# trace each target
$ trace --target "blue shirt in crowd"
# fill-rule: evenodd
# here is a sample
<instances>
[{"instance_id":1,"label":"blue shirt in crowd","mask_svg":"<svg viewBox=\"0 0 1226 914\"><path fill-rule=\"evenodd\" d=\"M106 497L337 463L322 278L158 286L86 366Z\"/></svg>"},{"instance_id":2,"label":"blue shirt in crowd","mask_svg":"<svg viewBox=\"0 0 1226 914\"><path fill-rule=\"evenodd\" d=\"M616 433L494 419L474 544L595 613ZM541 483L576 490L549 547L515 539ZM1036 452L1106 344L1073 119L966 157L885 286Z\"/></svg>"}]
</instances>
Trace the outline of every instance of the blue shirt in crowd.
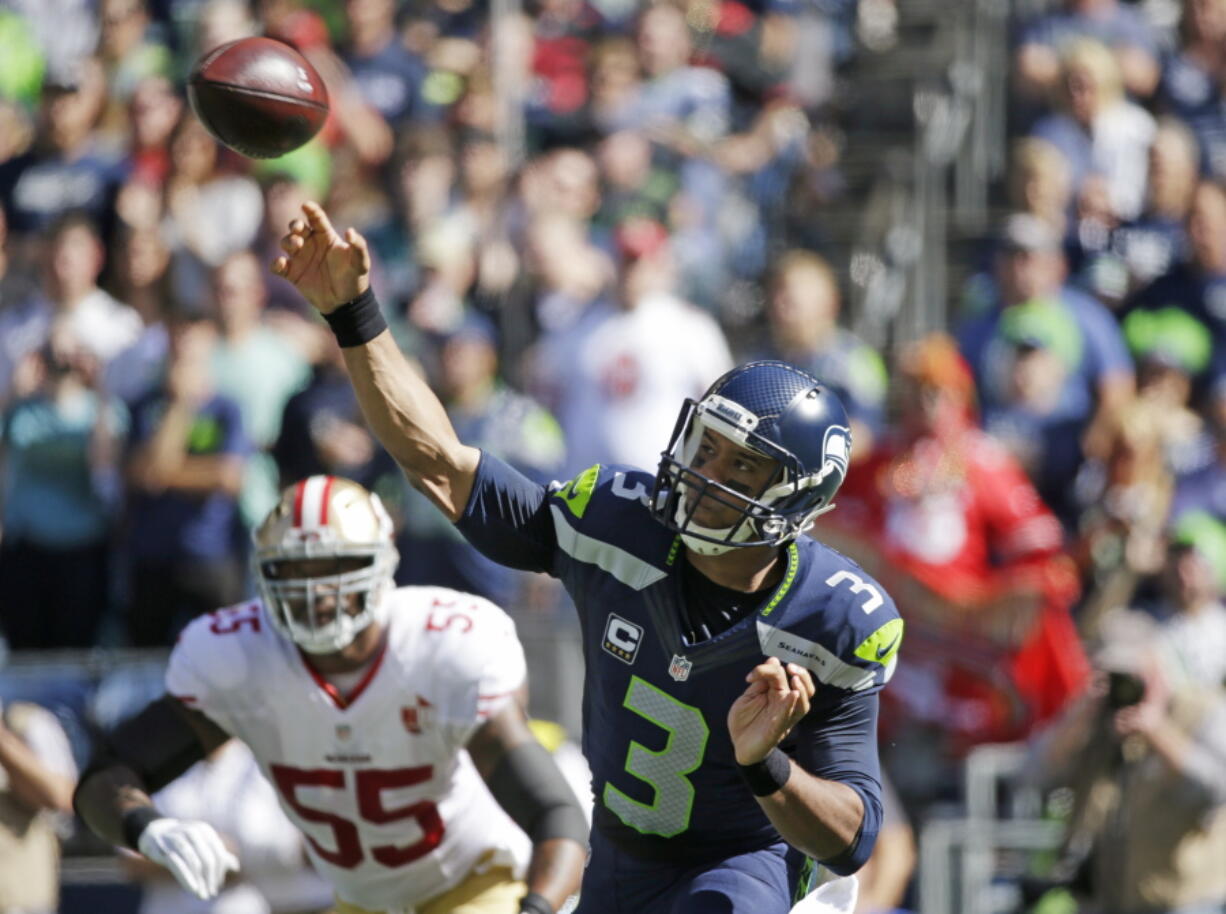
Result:
<instances>
[{"instance_id":1,"label":"blue shirt in crowd","mask_svg":"<svg viewBox=\"0 0 1226 914\"><path fill-rule=\"evenodd\" d=\"M131 495L129 507L129 551L135 561L169 562L224 559L233 554L239 522L239 504L236 496L222 492L199 494L171 491L153 493L136 490ZM238 403L227 397L216 394L199 407L189 433L188 453L193 456L247 455L251 449L244 430ZM161 390L153 390L132 404L130 446L146 443L155 433L166 407L166 396Z\"/></svg>"}]
</instances>

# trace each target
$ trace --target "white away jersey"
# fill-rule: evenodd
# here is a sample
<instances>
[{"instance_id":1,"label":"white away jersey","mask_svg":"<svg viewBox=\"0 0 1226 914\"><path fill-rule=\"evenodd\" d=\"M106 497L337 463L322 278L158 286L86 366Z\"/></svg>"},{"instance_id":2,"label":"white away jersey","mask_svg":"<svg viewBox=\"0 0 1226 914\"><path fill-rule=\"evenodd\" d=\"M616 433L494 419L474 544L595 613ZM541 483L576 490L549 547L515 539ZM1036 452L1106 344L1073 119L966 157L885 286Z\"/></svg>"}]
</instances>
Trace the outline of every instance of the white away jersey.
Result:
<instances>
[{"instance_id":1,"label":"white away jersey","mask_svg":"<svg viewBox=\"0 0 1226 914\"><path fill-rule=\"evenodd\" d=\"M463 747L480 723L503 708L524 681L527 666L511 619L497 606L481 598L440 588L408 587L392 592L386 648L346 698L308 666L298 648L274 630L258 600L195 619L184 631L170 659L166 690L250 746L289 817L305 834L312 859L343 900L367 909L398 911L457 886L475 866L499 863L521 870L530 850L528 840L492 798Z\"/></svg>"}]
</instances>

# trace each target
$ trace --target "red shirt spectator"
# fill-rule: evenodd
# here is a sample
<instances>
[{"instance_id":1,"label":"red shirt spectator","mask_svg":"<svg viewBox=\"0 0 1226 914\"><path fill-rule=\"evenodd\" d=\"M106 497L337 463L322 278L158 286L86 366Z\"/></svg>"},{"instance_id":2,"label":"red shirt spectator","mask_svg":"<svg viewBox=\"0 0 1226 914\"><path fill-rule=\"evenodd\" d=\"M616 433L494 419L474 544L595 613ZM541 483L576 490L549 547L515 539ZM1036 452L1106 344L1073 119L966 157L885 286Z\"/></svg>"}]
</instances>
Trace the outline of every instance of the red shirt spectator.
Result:
<instances>
[{"instance_id":1,"label":"red shirt spectator","mask_svg":"<svg viewBox=\"0 0 1226 914\"><path fill-rule=\"evenodd\" d=\"M1067 610L1077 591L1075 572L1062 553L1062 529L1014 459L997 442L974 425L972 376L949 337L934 336L913 345L902 357L898 377L901 420L897 433L851 470L830 520L851 537L851 548L896 596L909 627L910 657L940 681L941 700L924 709L908 708L952 729L961 744L1019 737L1031 724L1054 713L1083 684L1087 665Z\"/></svg>"}]
</instances>

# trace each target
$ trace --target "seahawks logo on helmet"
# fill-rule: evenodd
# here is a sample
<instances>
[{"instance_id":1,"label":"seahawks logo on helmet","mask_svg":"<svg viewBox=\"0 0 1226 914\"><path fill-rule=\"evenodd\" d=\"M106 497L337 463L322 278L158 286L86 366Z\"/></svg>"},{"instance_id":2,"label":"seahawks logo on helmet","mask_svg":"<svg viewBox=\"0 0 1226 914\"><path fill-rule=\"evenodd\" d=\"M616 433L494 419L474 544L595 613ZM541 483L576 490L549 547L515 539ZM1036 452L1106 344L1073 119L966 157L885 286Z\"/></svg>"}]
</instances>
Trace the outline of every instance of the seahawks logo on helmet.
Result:
<instances>
[{"instance_id":1,"label":"seahawks logo on helmet","mask_svg":"<svg viewBox=\"0 0 1226 914\"><path fill-rule=\"evenodd\" d=\"M824 463L834 463L840 476L845 478L849 465L851 438L851 432L849 427L833 425L826 430L823 445Z\"/></svg>"}]
</instances>

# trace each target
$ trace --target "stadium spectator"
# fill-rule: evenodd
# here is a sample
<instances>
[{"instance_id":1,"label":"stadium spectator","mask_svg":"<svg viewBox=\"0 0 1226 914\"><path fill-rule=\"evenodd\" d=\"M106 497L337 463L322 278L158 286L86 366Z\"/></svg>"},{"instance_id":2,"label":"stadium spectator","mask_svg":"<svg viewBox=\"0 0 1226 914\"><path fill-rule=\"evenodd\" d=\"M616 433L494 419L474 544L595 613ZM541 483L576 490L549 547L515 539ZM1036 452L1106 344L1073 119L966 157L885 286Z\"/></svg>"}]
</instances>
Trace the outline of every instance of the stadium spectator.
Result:
<instances>
[{"instance_id":1,"label":"stadium spectator","mask_svg":"<svg viewBox=\"0 0 1226 914\"><path fill-rule=\"evenodd\" d=\"M853 461L872 452L875 439L884 431L884 411L887 382L886 369L879 355L856 336L838 325L841 299L837 278L828 263L816 254L797 250L785 252L773 265L769 285L766 314L770 336L770 357L778 358L803 368L822 380L838 393L853 423Z\"/></svg>"},{"instance_id":2,"label":"stadium spectator","mask_svg":"<svg viewBox=\"0 0 1226 914\"><path fill-rule=\"evenodd\" d=\"M1002 225L994 268L994 282L986 285L987 293L975 312L956 330L960 350L973 370L981 403L986 408L1003 402L1004 382L1003 370L1012 363L1005 356L1010 345L999 332L1007 309L1021 307L1048 313L1063 326L1076 326L1078 333L1069 352L1075 352L1075 369L1069 374L1063 409L1067 417L1086 421L1087 431L1083 446L1089 455L1101 452L1108 417L1131 398L1134 387L1133 369L1120 329L1110 313L1098 302L1064 284L1066 267L1058 236L1044 222L1024 214L1013 214Z\"/></svg>"},{"instance_id":3,"label":"stadium spectator","mask_svg":"<svg viewBox=\"0 0 1226 914\"><path fill-rule=\"evenodd\" d=\"M1143 204L1148 168L1147 158L1155 127L1152 115L1126 97L1115 59L1104 45L1092 40L1079 40L1069 45L1062 55L1062 78L1059 110L1035 124L1031 134L1053 144L1064 154L1071 166L1074 195L1081 195L1089 179L1096 176L1103 180L1111 213L1118 219L1136 218Z\"/></svg>"},{"instance_id":4,"label":"stadium spectator","mask_svg":"<svg viewBox=\"0 0 1226 914\"><path fill-rule=\"evenodd\" d=\"M105 249L97 226L87 214L73 211L60 217L48 233L42 287L0 313L0 402L28 394L32 388L29 367L33 354L49 340L52 326L62 319L79 342L103 369L119 353L135 340L141 329L141 317L131 308L115 299L96 285L105 262Z\"/></svg>"},{"instance_id":5,"label":"stadium spectator","mask_svg":"<svg viewBox=\"0 0 1226 914\"><path fill-rule=\"evenodd\" d=\"M364 423L339 350L334 341L328 340L312 368L312 375L306 386L287 400L280 424L280 432L271 452L276 463L282 488L294 480L316 475L344 476L384 496L388 492L387 476L399 476L389 457L380 449ZM395 506L396 500L384 498ZM393 486L399 487L398 477Z\"/></svg>"},{"instance_id":6,"label":"stadium spectator","mask_svg":"<svg viewBox=\"0 0 1226 914\"><path fill-rule=\"evenodd\" d=\"M60 844L56 820L72 815L71 795L78 775L68 739L53 713L28 702L14 702L3 706L0 716L0 909L28 914L53 914L58 911Z\"/></svg>"},{"instance_id":7,"label":"stadium spectator","mask_svg":"<svg viewBox=\"0 0 1226 914\"><path fill-rule=\"evenodd\" d=\"M1148 911L1215 911L1226 902L1226 876L1217 863L1226 848L1226 796L1222 760L1226 755L1226 695L1220 682L1207 683L1185 678L1167 659L1160 633L1139 614L1115 616L1095 657L1101 672L1094 687L1034 741L1026 779L1043 787L1072 786L1072 814L1056 873L1075 887L1077 901L1093 910L1131 914Z\"/></svg>"},{"instance_id":8,"label":"stadium spectator","mask_svg":"<svg viewBox=\"0 0 1226 914\"><path fill-rule=\"evenodd\" d=\"M632 113L642 87L642 75L635 44L631 39L621 36L606 36L594 47L590 62L591 99L589 113L593 128L600 133L610 133L622 129L631 129L637 125Z\"/></svg>"},{"instance_id":9,"label":"stadium spectator","mask_svg":"<svg viewBox=\"0 0 1226 914\"><path fill-rule=\"evenodd\" d=\"M585 226L561 214L540 214L528 225L525 244L526 265L533 281L535 299L532 312L535 323L545 335L563 331L608 294L613 281L614 270L610 257L590 242Z\"/></svg>"},{"instance_id":10,"label":"stadium spectator","mask_svg":"<svg viewBox=\"0 0 1226 914\"><path fill-rule=\"evenodd\" d=\"M1219 0L1184 0L1180 28L1180 46L1167 60L1160 88L1160 97L1163 107L1190 125L1200 143L1200 170L1207 175L1221 178L1226 175L1226 121L1220 112L1222 75L1221 45L1226 36L1226 6Z\"/></svg>"},{"instance_id":11,"label":"stadium spectator","mask_svg":"<svg viewBox=\"0 0 1226 914\"><path fill-rule=\"evenodd\" d=\"M1221 347L1226 339L1226 191L1214 181L1201 181L1196 187L1187 217L1186 230L1188 241L1188 256L1138 293L1127 305L1128 311L1139 310L1154 311L1173 308L1184 312L1208 329L1216 347Z\"/></svg>"},{"instance_id":12,"label":"stadium spectator","mask_svg":"<svg viewBox=\"0 0 1226 914\"><path fill-rule=\"evenodd\" d=\"M8 211L12 232L33 237L46 232L58 218L72 211L85 210L98 225L105 225L120 177L114 152L101 148L94 131L105 101L105 82L100 63L93 57L48 71L43 83L38 119L38 134L33 146L16 157L0 163L0 200Z\"/></svg>"},{"instance_id":13,"label":"stadium spectator","mask_svg":"<svg viewBox=\"0 0 1226 914\"><path fill-rule=\"evenodd\" d=\"M1089 290L1110 307L1115 307L1184 260L1187 255L1186 223L1198 180L1196 139L1183 122L1167 117L1159 121L1149 153L1149 170L1145 203L1137 218L1109 227L1098 222L1099 227L1079 224L1071 256L1071 272L1075 274L1074 282Z\"/></svg>"},{"instance_id":14,"label":"stadium spectator","mask_svg":"<svg viewBox=\"0 0 1226 914\"><path fill-rule=\"evenodd\" d=\"M598 462L646 466L657 462L660 444L675 423L674 403L697 395L733 363L729 347L717 323L706 313L676 296L674 263L666 229L651 220L633 220L622 225L617 238L624 258L616 301L596 300L568 328L544 335L533 355L532 375L544 402L560 421L568 447L566 472L577 472ZM688 340L683 348L672 344L678 339Z\"/></svg>"},{"instance_id":15,"label":"stadium spectator","mask_svg":"<svg viewBox=\"0 0 1226 914\"><path fill-rule=\"evenodd\" d=\"M709 67L691 65L693 46L684 11L678 6L663 4L646 8L638 22L636 36L639 62L645 78L634 104L619 127L643 127L655 142L683 156L709 146L728 132L730 125L730 89L726 77Z\"/></svg>"},{"instance_id":16,"label":"stadium spectator","mask_svg":"<svg viewBox=\"0 0 1226 914\"><path fill-rule=\"evenodd\" d=\"M1226 425L1220 412L1209 413L1207 425L1213 444L1212 457L1203 465L1180 475L1177 479L1171 506L1171 519L1177 521L1186 511L1203 510L1218 520L1226 523Z\"/></svg>"},{"instance_id":17,"label":"stadium spectator","mask_svg":"<svg viewBox=\"0 0 1226 914\"><path fill-rule=\"evenodd\" d=\"M1153 93L1160 77L1158 46L1153 31L1137 8L1119 0L1065 0L1064 9L1042 14L1022 27L1015 52L1014 67L1018 88L1023 94L1041 98L1057 91L1064 51L1070 43L1083 38L1095 39L1110 49L1128 93L1145 100Z\"/></svg>"},{"instance_id":18,"label":"stadium spectator","mask_svg":"<svg viewBox=\"0 0 1226 914\"><path fill-rule=\"evenodd\" d=\"M0 627L12 649L93 646L112 605L112 545L120 500L120 451L127 432L127 413L121 402L101 389L101 366L79 339L69 320L61 318L52 328L49 342L33 356L39 381L33 392L9 405L0 428L4 472L0 580L5 597L0 606Z\"/></svg>"},{"instance_id":19,"label":"stadium spectator","mask_svg":"<svg viewBox=\"0 0 1226 914\"><path fill-rule=\"evenodd\" d=\"M894 375L896 428L865 461L852 465L837 511L821 527L820 536L848 551L887 587L907 600L909 628L918 645L899 669L900 688L894 699L907 708L896 726L926 728L937 740L939 756L982 742L1015 738L1058 711L1084 684L1084 657L1068 612L1078 588L1074 570L1063 554L1062 529L1017 465L999 444L974 424L974 389L971 374L949 337L935 334L905 348ZM891 768L902 789L903 771Z\"/></svg>"},{"instance_id":20,"label":"stadium spectator","mask_svg":"<svg viewBox=\"0 0 1226 914\"><path fill-rule=\"evenodd\" d=\"M268 452L277 439L286 402L306 384L311 370L303 353L264 320L266 297L263 268L254 254L244 250L228 256L212 273L212 288L220 334L211 353L212 384L217 393L240 406L244 434L255 450L248 457L240 502L247 527L257 523L276 501L279 484L275 464Z\"/></svg>"},{"instance_id":21,"label":"stadium spectator","mask_svg":"<svg viewBox=\"0 0 1226 914\"><path fill-rule=\"evenodd\" d=\"M1002 379L999 396L983 404L982 427L1008 450L1026 472L1045 504L1050 507L1068 531L1076 530L1083 506L1070 483L1083 465L1082 442L1089 418L1071 404L1072 389L1067 381L1077 365L1078 354L1075 346L1080 334L1071 316L1058 309L1020 305L1009 308L1002 317L999 333L1002 344L994 356Z\"/></svg>"},{"instance_id":22,"label":"stadium spectator","mask_svg":"<svg viewBox=\"0 0 1226 914\"><path fill-rule=\"evenodd\" d=\"M250 177L225 167L220 147L192 112L185 111L175 128L170 145L171 169L166 183L164 234L178 255L176 268L182 274L177 281L180 294L201 297L207 294L207 271L218 266L230 255L249 248L256 239L263 217L263 199L258 185Z\"/></svg>"},{"instance_id":23,"label":"stadium spectator","mask_svg":"<svg viewBox=\"0 0 1226 914\"><path fill-rule=\"evenodd\" d=\"M121 151L128 132L128 113L130 102L138 85L145 80L159 77L165 79L172 75L174 62L171 51L153 30L145 0L104 0L99 5L100 31L98 53L105 75L107 87L107 101L98 128L101 141L115 144L117 151Z\"/></svg>"},{"instance_id":24,"label":"stadium spectator","mask_svg":"<svg viewBox=\"0 0 1226 914\"><path fill-rule=\"evenodd\" d=\"M1226 581L1226 525L1205 512L1191 512L1177 520L1172 528L1161 580L1160 600L1150 611L1160 620L1161 639L1168 661L1166 668L1170 677L1210 689L1226 684L1226 608L1223 604Z\"/></svg>"},{"instance_id":25,"label":"stadium spectator","mask_svg":"<svg viewBox=\"0 0 1226 914\"><path fill-rule=\"evenodd\" d=\"M180 63L180 72L186 74L204 53L224 43L254 35L259 31L259 25L252 17L251 7L241 0L186 0L184 8L174 12L175 25L181 29L179 44L184 56Z\"/></svg>"},{"instance_id":26,"label":"stadium spectator","mask_svg":"<svg viewBox=\"0 0 1226 914\"><path fill-rule=\"evenodd\" d=\"M175 127L179 122L184 108L183 99L176 93L174 84L166 77L154 75L143 78L132 88L128 104L127 123L129 130L126 153L127 183L135 182L160 190L168 179L172 165L170 147Z\"/></svg>"},{"instance_id":27,"label":"stadium spectator","mask_svg":"<svg viewBox=\"0 0 1226 914\"><path fill-rule=\"evenodd\" d=\"M610 236L617 226L633 218L647 218L662 222L667 219L671 202L678 189L677 176L670 170L657 166L653 161L651 144L645 133L631 129L615 131L602 139L597 147L598 164L605 185L595 218L602 231Z\"/></svg>"},{"instance_id":28,"label":"stadium spectator","mask_svg":"<svg viewBox=\"0 0 1226 914\"><path fill-rule=\"evenodd\" d=\"M427 72L421 60L399 41L395 25L396 5L390 0L346 0L344 8L347 37L341 52L342 59L351 72L361 96L392 128L399 128L410 121L429 120L430 105L422 95L422 84Z\"/></svg>"},{"instance_id":29,"label":"stadium spectator","mask_svg":"<svg viewBox=\"0 0 1226 914\"><path fill-rule=\"evenodd\" d=\"M106 389L126 402L132 402L157 382L166 358L167 348L167 334L163 316L166 305L173 295L170 276L171 252L162 235L154 229L125 227L117 240L111 282L112 290L133 308L143 321L144 327L132 342L107 364L104 382Z\"/></svg>"},{"instance_id":30,"label":"stadium spectator","mask_svg":"<svg viewBox=\"0 0 1226 914\"><path fill-rule=\"evenodd\" d=\"M37 270L28 262L24 262L17 245L12 239L8 230L8 218L3 206L0 206L0 314L30 300L37 293Z\"/></svg>"},{"instance_id":31,"label":"stadium spectator","mask_svg":"<svg viewBox=\"0 0 1226 914\"><path fill-rule=\"evenodd\" d=\"M1011 153L1011 165L1008 171L1009 202L1015 211L1030 214L1042 220L1061 238L1065 238L1074 230L1071 221L1073 198L1072 176L1068 160L1058 147L1045 140L1035 137L1026 137L1014 142Z\"/></svg>"},{"instance_id":32,"label":"stadium spectator","mask_svg":"<svg viewBox=\"0 0 1226 914\"><path fill-rule=\"evenodd\" d=\"M529 125L538 135L543 146L570 143L582 139L589 126L586 111L590 96L588 63L594 43L600 36L604 22L596 7L585 0L547 0L541 4L540 12L527 26L533 34L530 49L531 83L526 87L525 114Z\"/></svg>"},{"instance_id":33,"label":"stadium spectator","mask_svg":"<svg viewBox=\"0 0 1226 914\"><path fill-rule=\"evenodd\" d=\"M135 646L164 646L171 643L181 628L195 616L237 601L243 595L245 574L236 541L239 524L239 497L249 448L238 403L214 391L213 364L218 332L214 324L200 312L176 306L168 316L169 355L163 380L133 404L126 472L129 484L127 546L130 588L126 622L128 641Z\"/></svg>"},{"instance_id":34,"label":"stadium spectator","mask_svg":"<svg viewBox=\"0 0 1226 914\"><path fill-rule=\"evenodd\" d=\"M1137 362L1138 378L1138 400L1153 402L1154 422L1161 430L1162 446L1171 470L1177 474L1190 472L1212 458L1202 419L1195 410L1226 393L1226 351L1215 349L1212 337L1203 324L1178 308L1151 310L1133 310L1123 323L1126 338Z\"/></svg>"}]
</instances>

